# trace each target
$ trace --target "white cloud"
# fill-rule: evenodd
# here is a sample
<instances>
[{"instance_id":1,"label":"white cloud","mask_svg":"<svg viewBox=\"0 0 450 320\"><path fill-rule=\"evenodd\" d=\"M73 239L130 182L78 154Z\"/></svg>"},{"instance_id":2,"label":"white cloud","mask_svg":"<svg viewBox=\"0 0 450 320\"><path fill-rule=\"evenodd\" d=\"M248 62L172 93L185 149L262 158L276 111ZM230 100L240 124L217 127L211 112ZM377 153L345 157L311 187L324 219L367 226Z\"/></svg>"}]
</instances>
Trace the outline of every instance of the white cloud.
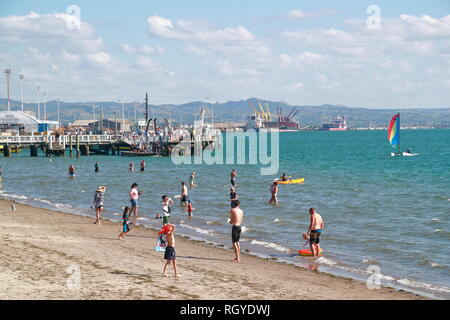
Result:
<instances>
[{"instance_id":1,"label":"white cloud","mask_svg":"<svg viewBox=\"0 0 450 320\"><path fill-rule=\"evenodd\" d=\"M419 17L411 15L401 14L400 19L407 25L409 32L409 37L416 39L431 39L450 38L450 15L445 16L440 19L437 19L430 16L426 15Z\"/></svg>"},{"instance_id":2,"label":"white cloud","mask_svg":"<svg viewBox=\"0 0 450 320\"><path fill-rule=\"evenodd\" d=\"M306 11L298 9L293 9L295 10L292 10L287 13L287 17L291 19L299 19L301 20L309 18L324 16L330 15L334 13L334 11L330 10L310 11Z\"/></svg>"},{"instance_id":3,"label":"white cloud","mask_svg":"<svg viewBox=\"0 0 450 320\"><path fill-rule=\"evenodd\" d=\"M196 23L192 21L180 20L174 23L169 19L158 16L151 16L147 18L148 30L151 35L163 38L178 40L191 40L203 42L222 42L235 41L242 42L254 40L254 35L245 28L241 26L235 27L229 27L222 29L215 29Z\"/></svg>"},{"instance_id":4,"label":"white cloud","mask_svg":"<svg viewBox=\"0 0 450 320\"><path fill-rule=\"evenodd\" d=\"M9 16L0 18L0 41L18 43L22 43L36 46L45 44L50 46L54 46L55 42L63 43L65 48L74 51L81 51L85 53L92 53L102 50L104 45L102 39L97 36L94 28L89 24L82 21L80 29L73 28L69 28L67 24L68 19L72 19L72 16L64 13L42 14L32 12L23 16Z\"/></svg>"},{"instance_id":5,"label":"white cloud","mask_svg":"<svg viewBox=\"0 0 450 320\"><path fill-rule=\"evenodd\" d=\"M293 66L298 68L303 67L314 64L323 58L321 55L314 53L306 51L298 55L279 54L281 65L286 67Z\"/></svg>"},{"instance_id":6,"label":"white cloud","mask_svg":"<svg viewBox=\"0 0 450 320\"><path fill-rule=\"evenodd\" d=\"M125 43L124 43L120 45L120 46L123 52L131 54L143 54L148 53L146 54L161 53L159 54L165 53L165 49L161 46L157 45L154 47L146 45L134 47Z\"/></svg>"},{"instance_id":7,"label":"white cloud","mask_svg":"<svg viewBox=\"0 0 450 320\"><path fill-rule=\"evenodd\" d=\"M113 60L111 56L105 52L98 52L100 53L96 53L87 55L87 60L88 60L94 63L102 65L106 65L110 64Z\"/></svg>"},{"instance_id":8,"label":"white cloud","mask_svg":"<svg viewBox=\"0 0 450 320\"><path fill-rule=\"evenodd\" d=\"M193 45L189 45L186 49L187 52L192 53L199 55L205 55L209 52L203 48Z\"/></svg>"}]
</instances>

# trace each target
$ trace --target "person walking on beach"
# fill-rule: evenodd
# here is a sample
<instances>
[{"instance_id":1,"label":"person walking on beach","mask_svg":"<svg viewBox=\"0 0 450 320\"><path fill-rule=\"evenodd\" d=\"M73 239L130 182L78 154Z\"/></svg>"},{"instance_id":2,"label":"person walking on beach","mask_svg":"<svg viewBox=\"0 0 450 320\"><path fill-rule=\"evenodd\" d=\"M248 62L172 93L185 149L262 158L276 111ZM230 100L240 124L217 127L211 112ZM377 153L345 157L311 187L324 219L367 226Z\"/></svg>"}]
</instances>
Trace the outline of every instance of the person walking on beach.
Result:
<instances>
[{"instance_id":1,"label":"person walking on beach","mask_svg":"<svg viewBox=\"0 0 450 320\"><path fill-rule=\"evenodd\" d=\"M104 202L104 194L106 190L106 187L104 186L99 186L96 191L94 195L94 203L93 205L95 209L96 213L96 220L94 224L96 224L100 225L101 223L101 214L103 210Z\"/></svg>"},{"instance_id":2,"label":"person walking on beach","mask_svg":"<svg viewBox=\"0 0 450 320\"><path fill-rule=\"evenodd\" d=\"M141 192L136 188L138 188L138 184L137 183L133 183L131 187L131 189L129 193L130 197L131 209L131 211L134 215L136 218L138 215L138 199L141 194Z\"/></svg>"},{"instance_id":3,"label":"person walking on beach","mask_svg":"<svg viewBox=\"0 0 450 320\"><path fill-rule=\"evenodd\" d=\"M75 169L74 165L72 164L69 165L68 173L70 177L74 177L76 172Z\"/></svg>"},{"instance_id":4,"label":"person walking on beach","mask_svg":"<svg viewBox=\"0 0 450 320\"><path fill-rule=\"evenodd\" d=\"M230 174L230 181L232 186L235 187L236 181L237 176L238 174L236 169L233 169Z\"/></svg>"},{"instance_id":5,"label":"person walking on beach","mask_svg":"<svg viewBox=\"0 0 450 320\"><path fill-rule=\"evenodd\" d=\"M123 216L122 215L123 225L123 229L121 233L119 234L118 239L120 240L124 240L124 236L129 233L131 229L129 225L129 217L130 209L127 205L124 209Z\"/></svg>"},{"instance_id":6,"label":"person walking on beach","mask_svg":"<svg viewBox=\"0 0 450 320\"><path fill-rule=\"evenodd\" d=\"M271 194L271 198L269 202L269 204L273 204L278 205L278 184L275 180L272 185L270 189Z\"/></svg>"},{"instance_id":7,"label":"person walking on beach","mask_svg":"<svg viewBox=\"0 0 450 320\"><path fill-rule=\"evenodd\" d=\"M310 219L310 224L308 229L306 233L309 238L311 251L314 257L318 257L320 253L320 237L324 225L322 217L315 210L315 208L311 208L309 209Z\"/></svg>"},{"instance_id":8,"label":"person walking on beach","mask_svg":"<svg viewBox=\"0 0 450 320\"><path fill-rule=\"evenodd\" d=\"M140 164L140 172L144 172L145 170L145 165L146 165L144 160L142 160Z\"/></svg>"},{"instance_id":9,"label":"person walking on beach","mask_svg":"<svg viewBox=\"0 0 450 320\"><path fill-rule=\"evenodd\" d=\"M130 161L129 166L129 172L134 172L134 166L133 162Z\"/></svg>"},{"instance_id":10,"label":"person walking on beach","mask_svg":"<svg viewBox=\"0 0 450 320\"><path fill-rule=\"evenodd\" d=\"M164 232L166 236L167 246L165 250L164 259L166 260L166 264L164 266L162 275L163 277L167 277L168 276L166 272L167 267L168 267L172 262L175 275L175 277L180 277L177 270L176 259L175 244L175 240L174 235L175 227L174 225L166 224L164 227Z\"/></svg>"},{"instance_id":11,"label":"person walking on beach","mask_svg":"<svg viewBox=\"0 0 450 320\"><path fill-rule=\"evenodd\" d=\"M190 175L189 180L190 188L196 187L197 185L195 183L195 177L196 173L194 172L192 172L191 177Z\"/></svg>"},{"instance_id":12,"label":"person walking on beach","mask_svg":"<svg viewBox=\"0 0 450 320\"><path fill-rule=\"evenodd\" d=\"M184 181L181 183L182 189L181 194L181 198L180 202L181 206L185 206L187 205L188 197L188 191Z\"/></svg>"},{"instance_id":13,"label":"person walking on beach","mask_svg":"<svg viewBox=\"0 0 450 320\"><path fill-rule=\"evenodd\" d=\"M240 244L241 226L243 219L243 211L240 207L240 201L236 199L235 204L236 206L230 210L230 217L229 222L232 226L232 230L231 235L233 248L235 252L235 259L232 261L240 262Z\"/></svg>"},{"instance_id":14,"label":"person walking on beach","mask_svg":"<svg viewBox=\"0 0 450 320\"><path fill-rule=\"evenodd\" d=\"M231 187L230 190L230 201L229 199L231 207L232 208L236 207L236 202L238 199L236 189L233 187Z\"/></svg>"}]
</instances>

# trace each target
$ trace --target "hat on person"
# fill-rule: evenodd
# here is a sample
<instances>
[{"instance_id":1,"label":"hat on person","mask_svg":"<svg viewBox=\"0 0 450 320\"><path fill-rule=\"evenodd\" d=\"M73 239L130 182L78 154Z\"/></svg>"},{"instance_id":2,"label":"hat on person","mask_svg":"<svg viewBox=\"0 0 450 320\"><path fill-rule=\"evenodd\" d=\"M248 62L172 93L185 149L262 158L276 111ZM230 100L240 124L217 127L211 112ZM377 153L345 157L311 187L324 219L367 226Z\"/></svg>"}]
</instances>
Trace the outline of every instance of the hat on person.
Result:
<instances>
[{"instance_id":1,"label":"hat on person","mask_svg":"<svg viewBox=\"0 0 450 320\"><path fill-rule=\"evenodd\" d=\"M96 191L99 192L103 192L105 189L105 187L101 185L99 186L98 187Z\"/></svg>"},{"instance_id":2,"label":"hat on person","mask_svg":"<svg viewBox=\"0 0 450 320\"><path fill-rule=\"evenodd\" d=\"M160 229L162 230L158 232L159 235L164 234L166 234L168 232L173 232L175 230L175 226L170 224L166 224Z\"/></svg>"}]
</instances>

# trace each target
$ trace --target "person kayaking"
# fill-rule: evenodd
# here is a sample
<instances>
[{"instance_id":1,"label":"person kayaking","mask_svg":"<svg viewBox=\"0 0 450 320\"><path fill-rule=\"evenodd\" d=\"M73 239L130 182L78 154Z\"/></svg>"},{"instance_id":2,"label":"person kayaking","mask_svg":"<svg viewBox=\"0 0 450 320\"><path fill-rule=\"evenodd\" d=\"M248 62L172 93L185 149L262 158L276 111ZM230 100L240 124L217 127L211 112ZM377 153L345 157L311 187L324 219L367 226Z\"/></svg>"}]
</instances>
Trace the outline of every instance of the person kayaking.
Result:
<instances>
[{"instance_id":1,"label":"person kayaking","mask_svg":"<svg viewBox=\"0 0 450 320\"><path fill-rule=\"evenodd\" d=\"M291 176L287 176L286 172L285 174L284 172L283 174L279 179L282 181L287 181L287 180L292 178Z\"/></svg>"}]
</instances>

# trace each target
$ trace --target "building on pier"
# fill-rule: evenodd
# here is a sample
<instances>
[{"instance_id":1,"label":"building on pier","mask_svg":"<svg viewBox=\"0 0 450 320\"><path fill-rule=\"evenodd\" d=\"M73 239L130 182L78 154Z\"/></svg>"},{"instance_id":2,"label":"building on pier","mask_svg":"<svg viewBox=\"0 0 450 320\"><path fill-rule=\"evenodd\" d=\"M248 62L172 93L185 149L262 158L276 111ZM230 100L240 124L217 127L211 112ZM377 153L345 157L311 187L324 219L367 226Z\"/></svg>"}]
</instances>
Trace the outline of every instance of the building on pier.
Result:
<instances>
[{"instance_id":1,"label":"building on pier","mask_svg":"<svg viewBox=\"0 0 450 320\"><path fill-rule=\"evenodd\" d=\"M52 130L58 126L58 121L39 120L29 114L19 111L2 111L0 114L0 132L5 133L18 133L23 134L35 132L46 132Z\"/></svg>"}]
</instances>

